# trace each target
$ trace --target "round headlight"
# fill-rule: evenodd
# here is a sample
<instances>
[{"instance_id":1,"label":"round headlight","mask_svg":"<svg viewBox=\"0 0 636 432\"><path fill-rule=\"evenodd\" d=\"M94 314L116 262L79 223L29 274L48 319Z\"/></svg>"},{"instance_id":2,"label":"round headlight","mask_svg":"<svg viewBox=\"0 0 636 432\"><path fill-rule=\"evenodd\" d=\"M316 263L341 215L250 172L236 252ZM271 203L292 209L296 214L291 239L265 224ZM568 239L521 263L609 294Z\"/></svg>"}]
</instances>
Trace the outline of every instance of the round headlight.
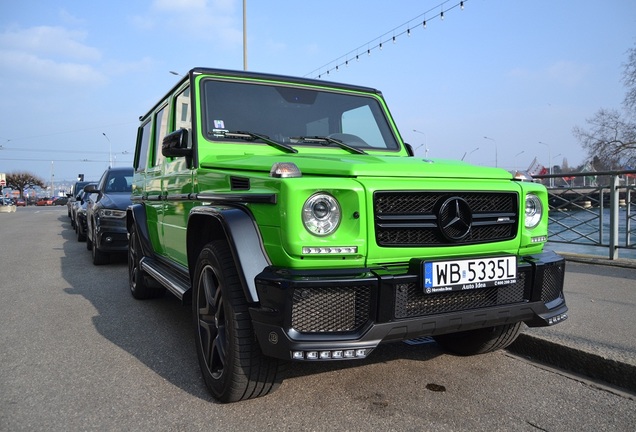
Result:
<instances>
[{"instance_id":1,"label":"round headlight","mask_svg":"<svg viewBox=\"0 0 636 432\"><path fill-rule=\"evenodd\" d=\"M338 202L333 196L323 193L318 193L310 197L305 203L302 210L302 218L306 229L312 234L319 236L325 236L334 232L337 228L341 219L341 211Z\"/></svg>"},{"instance_id":2,"label":"round headlight","mask_svg":"<svg viewBox=\"0 0 636 432\"><path fill-rule=\"evenodd\" d=\"M541 220L543 209L541 201L536 195L532 194L527 194L525 202L525 226L528 228L533 228L537 226Z\"/></svg>"}]
</instances>

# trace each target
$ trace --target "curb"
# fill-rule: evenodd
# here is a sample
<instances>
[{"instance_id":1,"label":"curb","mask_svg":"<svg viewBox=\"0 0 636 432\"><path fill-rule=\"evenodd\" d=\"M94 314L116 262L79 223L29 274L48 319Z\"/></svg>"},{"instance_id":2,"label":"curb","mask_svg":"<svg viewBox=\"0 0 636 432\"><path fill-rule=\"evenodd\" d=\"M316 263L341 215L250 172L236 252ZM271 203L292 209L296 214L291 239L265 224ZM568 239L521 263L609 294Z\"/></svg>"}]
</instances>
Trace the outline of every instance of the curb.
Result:
<instances>
[{"instance_id":1,"label":"curb","mask_svg":"<svg viewBox=\"0 0 636 432\"><path fill-rule=\"evenodd\" d=\"M636 269L636 260L633 259L619 258L615 260L611 260L608 258L592 255L579 254L567 252L559 252L555 252L567 260L568 261L589 264L610 266L628 268Z\"/></svg>"},{"instance_id":2,"label":"curb","mask_svg":"<svg viewBox=\"0 0 636 432\"><path fill-rule=\"evenodd\" d=\"M541 338L522 333L518 337L516 341L507 348L512 353L526 357L536 361L591 378L596 379L632 392L636 392L636 366L607 358L575 348L563 345Z\"/></svg>"}]
</instances>

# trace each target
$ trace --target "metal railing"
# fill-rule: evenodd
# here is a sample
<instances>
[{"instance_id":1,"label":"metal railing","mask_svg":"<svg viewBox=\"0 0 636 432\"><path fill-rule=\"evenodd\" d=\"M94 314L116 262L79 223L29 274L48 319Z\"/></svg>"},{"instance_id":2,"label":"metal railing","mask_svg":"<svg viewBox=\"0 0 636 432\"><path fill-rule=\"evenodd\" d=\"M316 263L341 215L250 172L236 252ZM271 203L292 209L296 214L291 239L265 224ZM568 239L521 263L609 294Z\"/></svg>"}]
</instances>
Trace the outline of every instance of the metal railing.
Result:
<instances>
[{"instance_id":1,"label":"metal railing","mask_svg":"<svg viewBox=\"0 0 636 432\"><path fill-rule=\"evenodd\" d=\"M554 185L548 187L549 197L549 243L565 243L574 245L603 247L608 249L609 260L616 260L619 256L619 249L636 251L636 232L633 227L636 220L636 170L626 170L622 171L584 172L533 176L536 181Z\"/></svg>"}]
</instances>

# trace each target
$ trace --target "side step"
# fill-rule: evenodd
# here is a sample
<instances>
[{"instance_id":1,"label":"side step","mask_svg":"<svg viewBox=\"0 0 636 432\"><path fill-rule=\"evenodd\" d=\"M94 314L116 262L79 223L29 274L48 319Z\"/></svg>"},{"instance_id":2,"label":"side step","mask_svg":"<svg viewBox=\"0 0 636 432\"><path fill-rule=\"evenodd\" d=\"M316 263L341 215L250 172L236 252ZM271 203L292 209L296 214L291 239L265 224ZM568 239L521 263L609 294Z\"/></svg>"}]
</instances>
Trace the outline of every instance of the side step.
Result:
<instances>
[{"instance_id":1,"label":"side step","mask_svg":"<svg viewBox=\"0 0 636 432\"><path fill-rule=\"evenodd\" d=\"M185 294L191 289L189 277L186 271L181 272L159 261L149 257L143 257L140 262L141 270L145 272L162 285L169 291L183 302Z\"/></svg>"}]
</instances>

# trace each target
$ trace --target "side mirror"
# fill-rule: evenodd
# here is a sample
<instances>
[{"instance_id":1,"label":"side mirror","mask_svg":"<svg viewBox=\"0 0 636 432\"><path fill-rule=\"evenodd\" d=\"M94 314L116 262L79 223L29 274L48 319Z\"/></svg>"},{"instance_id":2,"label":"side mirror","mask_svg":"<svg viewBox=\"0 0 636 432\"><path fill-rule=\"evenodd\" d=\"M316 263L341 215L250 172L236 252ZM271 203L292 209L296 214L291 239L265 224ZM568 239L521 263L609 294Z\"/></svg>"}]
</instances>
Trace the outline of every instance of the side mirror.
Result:
<instances>
[{"instance_id":1,"label":"side mirror","mask_svg":"<svg viewBox=\"0 0 636 432\"><path fill-rule=\"evenodd\" d=\"M192 157L192 149L188 147L188 129L182 128L165 136L162 142L162 154L167 157Z\"/></svg>"},{"instance_id":2,"label":"side mirror","mask_svg":"<svg viewBox=\"0 0 636 432\"><path fill-rule=\"evenodd\" d=\"M84 187L84 191L90 193L98 193L100 192L96 184L89 184Z\"/></svg>"},{"instance_id":3,"label":"side mirror","mask_svg":"<svg viewBox=\"0 0 636 432\"><path fill-rule=\"evenodd\" d=\"M409 143L405 143L405 145L407 152L410 157L413 157L415 155L413 147Z\"/></svg>"}]
</instances>

